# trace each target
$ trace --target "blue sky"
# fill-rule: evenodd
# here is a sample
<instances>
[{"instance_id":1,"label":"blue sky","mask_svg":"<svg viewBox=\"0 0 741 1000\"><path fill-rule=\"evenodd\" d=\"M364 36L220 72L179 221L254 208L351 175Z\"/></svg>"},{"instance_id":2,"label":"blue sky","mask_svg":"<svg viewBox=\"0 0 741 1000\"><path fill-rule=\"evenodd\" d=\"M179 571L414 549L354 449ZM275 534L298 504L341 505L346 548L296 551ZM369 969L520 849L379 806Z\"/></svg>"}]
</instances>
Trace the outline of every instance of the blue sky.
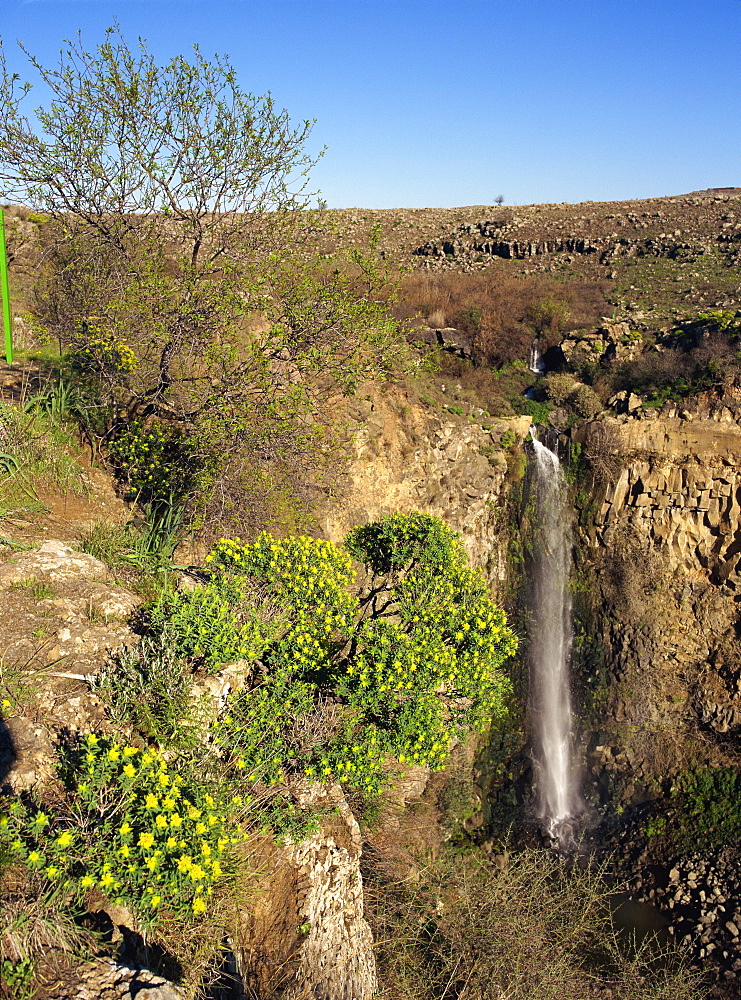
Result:
<instances>
[{"instance_id":1,"label":"blue sky","mask_svg":"<svg viewBox=\"0 0 741 1000\"><path fill-rule=\"evenodd\" d=\"M128 41L142 35L159 61L187 51L197 41L207 56L216 51L229 54L244 88L258 94L268 90L297 119L316 119L310 146L328 149L312 176L330 207L444 207L490 203L501 193L507 204L624 199L676 194L711 186L741 185L741 0L591 0L331 0L4 0L0 30L10 67L31 78L15 42L19 38L44 62L54 60L62 41L81 28L86 45L93 48L116 17Z\"/></svg>"}]
</instances>

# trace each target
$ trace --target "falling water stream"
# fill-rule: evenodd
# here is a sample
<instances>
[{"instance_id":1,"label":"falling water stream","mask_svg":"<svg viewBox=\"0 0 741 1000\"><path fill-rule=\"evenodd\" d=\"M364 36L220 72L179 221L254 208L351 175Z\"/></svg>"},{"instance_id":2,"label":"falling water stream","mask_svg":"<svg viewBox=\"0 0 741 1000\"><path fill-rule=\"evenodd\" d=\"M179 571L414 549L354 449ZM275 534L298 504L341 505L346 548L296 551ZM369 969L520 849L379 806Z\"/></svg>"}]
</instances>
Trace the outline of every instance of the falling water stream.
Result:
<instances>
[{"instance_id":1,"label":"falling water stream","mask_svg":"<svg viewBox=\"0 0 741 1000\"><path fill-rule=\"evenodd\" d=\"M570 847L574 836L574 822L584 809L579 791L580 775L575 759L570 689L571 611L569 583L571 544L570 516L563 474L557 455L537 440L533 431L535 499L535 530L531 586L530 681L537 816L551 839L564 848Z\"/></svg>"},{"instance_id":2,"label":"falling water stream","mask_svg":"<svg viewBox=\"0 0 741 1000\"><path fill-rule=\"evenodd\" d=\"M531 347L529 367L531 371L537 374L544 374L547 369L540 352L540 343L537 338L533 340Z\"/></svg>"}]
</instances>

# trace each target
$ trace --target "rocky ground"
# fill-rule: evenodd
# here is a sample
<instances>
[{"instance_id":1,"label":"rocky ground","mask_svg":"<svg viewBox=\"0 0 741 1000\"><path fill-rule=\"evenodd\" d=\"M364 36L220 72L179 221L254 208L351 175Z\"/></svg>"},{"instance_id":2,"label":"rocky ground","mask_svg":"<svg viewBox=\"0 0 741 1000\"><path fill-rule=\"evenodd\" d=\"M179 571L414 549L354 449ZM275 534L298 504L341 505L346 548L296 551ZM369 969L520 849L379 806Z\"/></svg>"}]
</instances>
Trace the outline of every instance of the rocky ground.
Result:
<instances>
[{"instance_id":1,"label":"rocky ground","mask_svg":"<svg viewBox=\"0 0 741 1000\"><path fill-rule=\"evenodd\" d=\"M472 206L457 209L339 210L326 213L336 227L338 243L362 245L374 227L379 227L380 246L388 258L414 268L465 272L491 270L492 275L521 276L544 273L561 281L607 282L618 313L636 321L684 318L702 309L738 307L741 303L741 187L669 197L620 202L593 202L511 206Z\"/></svg>"}]
</instances>

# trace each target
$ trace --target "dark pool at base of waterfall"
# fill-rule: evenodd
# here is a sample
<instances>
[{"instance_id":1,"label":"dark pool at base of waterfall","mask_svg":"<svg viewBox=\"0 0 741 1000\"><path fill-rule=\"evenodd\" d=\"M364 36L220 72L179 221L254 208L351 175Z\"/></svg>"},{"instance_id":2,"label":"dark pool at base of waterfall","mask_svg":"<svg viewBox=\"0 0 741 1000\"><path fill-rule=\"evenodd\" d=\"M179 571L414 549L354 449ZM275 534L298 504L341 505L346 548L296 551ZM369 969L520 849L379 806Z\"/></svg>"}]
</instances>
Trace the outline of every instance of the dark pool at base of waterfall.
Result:
<instances>
[{"instance_id":1,"label":"dark pool at base of waterfall","mask_svg":"<svg viewBox=\"0 0 741 1000\"><path fill-rule=\"evenodd\" d=\"M618 935L623 939L634 941L638 948L648 939L655 938L660 948L665 948L672 942L668 930L671 921L652 904L635 901L627 892L618 892L611 895L610 900L613 919Z\"/></svg>"}]
</instances>

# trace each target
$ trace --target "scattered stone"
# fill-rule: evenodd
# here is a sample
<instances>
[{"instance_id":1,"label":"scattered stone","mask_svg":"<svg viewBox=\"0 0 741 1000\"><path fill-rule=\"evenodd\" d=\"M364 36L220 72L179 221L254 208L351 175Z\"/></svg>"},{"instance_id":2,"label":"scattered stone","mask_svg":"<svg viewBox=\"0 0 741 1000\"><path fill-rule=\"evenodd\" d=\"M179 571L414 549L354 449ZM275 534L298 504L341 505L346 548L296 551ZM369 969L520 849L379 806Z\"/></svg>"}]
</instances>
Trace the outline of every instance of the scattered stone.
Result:
<instances>
[{"instance_id":1,"label":"scattered stone","mask_svg":"<svg viewBox=\"0 0 741 1000\"><path fill-rule=\"evenodd\" d=\"M42 544L38 550L13 554L4 565L0 566L0 588L8 587L12 584L32 580L47 581L51 583L61 583L83 579L100 581L108 579L108 570L104 563L90 555L76 551L70 546L60 541L51 539Z\"/></svg>"}]
</instances>

